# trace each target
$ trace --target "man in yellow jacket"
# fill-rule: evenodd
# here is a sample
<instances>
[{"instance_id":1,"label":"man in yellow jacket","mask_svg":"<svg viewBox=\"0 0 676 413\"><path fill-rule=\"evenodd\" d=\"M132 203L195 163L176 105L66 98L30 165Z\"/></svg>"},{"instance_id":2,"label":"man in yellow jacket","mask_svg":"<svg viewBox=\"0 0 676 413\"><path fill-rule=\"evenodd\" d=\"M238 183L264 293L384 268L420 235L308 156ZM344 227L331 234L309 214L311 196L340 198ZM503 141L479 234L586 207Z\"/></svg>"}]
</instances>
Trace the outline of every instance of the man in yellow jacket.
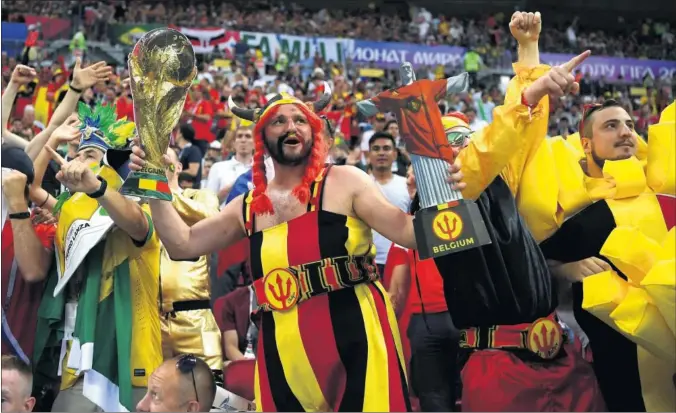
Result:
<instances>
[{"instance_id":1,"label":"man in yellow jacket","mask_svg":"<svg viewBox=\"0 0 676 413\"><path fill-rule=\"evenodd\" d=\"M635 135L632 116L615 101L608 101L585 109L580 134L584 157L562 145L555 143L551 152L556 164L558 223L559 229L540 245L546 256L553 261L553 273L572 282L575 316L590 340L596 374L609 410L654 411L673 410L676 406L676 390L672 379L676 370L676 302L674 254L674 230L668 227L658 194L674 195L675 122L668 120L668 108L659 125L651 126L647 158L642 162L637 156L641 138Z\"/></svg>"}]
</instances>

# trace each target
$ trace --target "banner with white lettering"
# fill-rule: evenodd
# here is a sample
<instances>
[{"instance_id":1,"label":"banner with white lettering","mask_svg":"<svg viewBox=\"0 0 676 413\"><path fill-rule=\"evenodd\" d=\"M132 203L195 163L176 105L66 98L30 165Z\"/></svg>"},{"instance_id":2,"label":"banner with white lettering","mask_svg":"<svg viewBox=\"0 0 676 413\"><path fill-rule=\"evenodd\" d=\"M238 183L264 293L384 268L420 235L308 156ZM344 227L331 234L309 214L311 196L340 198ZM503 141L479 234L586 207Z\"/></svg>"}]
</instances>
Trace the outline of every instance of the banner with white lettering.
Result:
<instances>
[{"instance_id":1,"label":"banner with white lettering","mask_svg":"<svg viewBox=\"0 0 676 413\"><path fill-rule=\"evenodd\" d=\"M397 69L403 61L409 61L416 69L425 66L434 67L438 65L449 67L462 67L466 49L462 47L440 45L432 46L408 43L380 42L355 40L348 56L357 64L371 64L376 67L392 69ZM604 56L591 56L580 67L581 73L589 73L594 80L603 77L607 80L641 81L646 75L659 79L668 79L676 76L676 61L658 60L629 59ZM546 64L555 65L561 64L571 59L575 55L569 54L541 53L541 61Z\"/></svg>"},{"instance_id":2,"label":"banner with white lettering","mask_svg":"<svg viewBox=\"0 0 676 413\"><path fill-rule=\"evenodd\" d=\"M315 37L311 37L281 34L250 32L241 31L240 36L241 40L251 47L260 49L264 57L265 62L269 64L274 63L278 52L285 53L288 57L290 62L300 62L308 58L313 58L318 51L326 63L331 61L343 63L346 57L346 52L352 49L352 45L356 40L348 39Z\"/></svg>"},{"instance_id":3,"label":"banner with white lettering","mask_svg":"<svg viewBox=\"0 0 676 413\"><path fill-rule=\"evenodd\" d=\"M419 44L405 43L384 42L366 41L356 40L350 55L352 61L356 64L372 64L377 67L391 69L398 69L402 62L407 61L411 63L415 68L426 66L434 67L438 65L447 66L458 66L462 65L465 49L461 47L449 46L428 46Z\"/></svg>"},{"instance_id":4,"label":"banner with white lettering","mask_svg":"<svg viewBox=\"0 0 676 413\"><path fill-rule=\"evenodd\" d=\"M584 74L588 73L595 79L603 77L608 81L623 80L640 81L647 75L656 79L673 79L676 75L676 61L618 58L592 55L583 62L579 68ZM574 55L566 54L542 53L540 56L542 62L549 65L560 65L570 60Z\"/></svg>"},{"instance_id":5,"label":"banner with white lettering","mask_svg":"<svg viewBox=\"0 0 676 413\"><path fill-rule=\"evenodd\" d=\"M170 26L170 27L183 33L190 41L195 52L199 54L212 53L219 50L225 52L227 58L232 58L232 52L235 45L240 39L240 32L226 30L222 28L190 28L186 27Z\"/></svg>"}]
</instances>

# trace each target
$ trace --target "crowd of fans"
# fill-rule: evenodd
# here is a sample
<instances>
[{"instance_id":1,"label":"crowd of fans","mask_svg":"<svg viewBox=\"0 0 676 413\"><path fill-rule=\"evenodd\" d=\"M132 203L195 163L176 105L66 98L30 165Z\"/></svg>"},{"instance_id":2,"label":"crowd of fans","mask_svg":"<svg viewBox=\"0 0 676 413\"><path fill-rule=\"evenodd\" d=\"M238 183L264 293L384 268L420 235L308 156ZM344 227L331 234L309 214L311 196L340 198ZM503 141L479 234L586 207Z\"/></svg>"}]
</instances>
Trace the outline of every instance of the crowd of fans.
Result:
<instances>
[{"instance_id":1,"label":"crowd of fans","mask_svg":"<svg viewBox=\"0 0 676 413\"><path fill-rule=\"evenodd\" d=\"M431 45L454 45L483 50L485 54L499 56L506 50L514 50L515 42L505 31L507 15L503 13L488 14L471 18L459 18L450 13L435 15L424 9L413 9L400 15L386 15L373 6L358 11L330 10L309 11L292 3L276 5L264 1L234 2L189 2L185 1L149 2L134 0L108 1L71 1L69 7L62 2L17 1L3 2L4 17L17 20L23 14L67 18L75 22L83 21L87 37L96 40L108 40L108 25L122 23L148 23L171 24L194 28L209 27L222 27L234 30L283 33L310 36L344 37L367 40L420 43ZM598 55L676 60L675 28L667 22L631 19L618 16L614 31L581 26L577 18L548 23L550 28L542 34L542 51L568 53L588 49Z\"/></svg>"},{"instance_id":2,"label":"crowd of fans","mask_svg":"<svg viewBox=\"0 0 676 413\"><path fill-rule=\"evenodd\" d=\"M361 76L356 69L325 61L319 56L305 56L304 61L281 64L279 53L275 63L261 69L256 63L260 56L253 49L240 56L228 72L215 69L208 61L202 63L196 80L190 89L180 122L173 134L172 144L182 165L179 183L182 188L206 188L216 193L222 206L231 200L239 177L252 167L253 139L249 124L232 115L226 102L229 96L241 107L262 108L272 96L285 91L305 101L316 100L328 83L333 93L333 98L325 114L331 126L333 145L328 157L333 163L352 165L384 177L392 183L379 185L390 201L407 211L410 200L405 179L410 161L400 136L398 123L391 114L381 113L369 119L360 116L355 107L356 102L373 97L383 90L397 86L399 79L388 72L382 77ZM168 2L148 4L136 1L122 2L72 2L69 8L61 3L17 1L11 4L10 13L33 13L45 16L68 17L85 9L90 13L84 21L88 36L104 40L107 34L106 25L123 22L171 23L195 27L220 25L237 30L266 31L273 27L276 32L309 35L342 36L385 41L404 41L431 44L452 44L479 50L485 55L515 48L514 41L507 31L506 16L498 14L474 20L462 20L446 16L433 16L422 9L410 21L399 16L383 16L376 12L351 15L344 12L323 10L312 13L293 6L265 8L252 1L246 9L230 3L208 6ZM639 88L592 79L577 73L581 94L551 101L549 136L567 136L577 132L584 105L615 98L635 119L636 131L646 138L648 126L657 122L659 113L674 99L672 85L648 77ZM668 24L643 22L624 37L612 37L604 32L583 30L573 20L565 30L546 30L541 37L541 49L562 52L572 52L588 48L598 53L624 57L674 58L674 36ZM217 302L214 312L222 330L224 356L230 362L254 357L247 345L248 313L248 289L234 289L245 282L245 266L233 258L231 265L213 266L226 271L212 278L212 300ZM29 141L46 126L67 89L72 70L61 60L38 69L36 81L20 89L8 129ZM496 78L473 81L470 91L438 101L443 113L460 112L465 114L472 130L477 131L492 123L493 109L503 103L505 90ZM118 67L111 78L84 91L80 101L93 107L100 103L114 106L119 117L134 118L127 68ZM3 92L17 63L17 57L2 55L2 86ZM383 273L390 246L379 244L376 261ZM431 69L420 69L417 74L418 79L449 76ZM61 149L66 157L73 157L78 144L72 143ZM657 48L664 52L659 56L653 53ZM387 240L375 238L376 244Z\"/></svg>"}]
</instances>

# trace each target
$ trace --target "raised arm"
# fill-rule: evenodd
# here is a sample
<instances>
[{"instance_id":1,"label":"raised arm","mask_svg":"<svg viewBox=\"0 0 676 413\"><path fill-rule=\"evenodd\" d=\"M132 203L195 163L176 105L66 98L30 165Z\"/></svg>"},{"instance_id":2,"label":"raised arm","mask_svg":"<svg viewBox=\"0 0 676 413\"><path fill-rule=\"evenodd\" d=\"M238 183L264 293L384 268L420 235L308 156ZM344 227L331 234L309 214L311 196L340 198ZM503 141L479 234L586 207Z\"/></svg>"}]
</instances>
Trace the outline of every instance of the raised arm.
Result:
<instances>
[{"instance_id":1,"label":"raised arm","mask_svg":"<svg viewBox=\"0 0 676 413\"><path fill-rule=\"evenodd\" d=\"M175 260L190 259L211 253L228 247L245 236L241 215L243 198L240 196L225 206L218 214L202 220L191 226L185 223L170 201L149 200L155 228L162 243L171 258Z\"/></svg>"},{"instance_id":2,"label":"raised arm","mask_svg":"<svg viewBox=\"0 0 676 413\"><path fill-rule=\"evenodd\" d=\"M539 12L532 13L522 12L515 12L512 16L509 26L512 34L518 43L518 63L526 67L534 67L540 64L538 42L539 37L542 25L542 20Z\"/></svg>"},{"instance_id":3,"label":"raised arm","mask_svg":"<svg viewBox=\"0 0 676 413\"><path fill-rule=\"evenodd\" d=\"M13 234L13 241L16 261L22 275L26 281L31 282L41 281L45 278L51 264L52 252L47 246L51 244L48 240L42 241L38 236L30 218L14 219L10 217ZM27 179L26 175L18 171L3 172L2 181L2 189L7 199L9 214L24 213L28 211L28 207L24 193Z\"/></svg>"},{"instance_id":4,"label":"raised arm","mask_svg":"<svg viewBox=\"0 0 676 413\"><path fill-rule=\"evenodd\" d=\"M99 205L104 208L117 227L124 231L134 240L138 242L145 241L150 233L150 225L149 218L137 203L125 197L118 192L111 188L104 188L104 182L99 180L87 164L77 161L66 162L59 154L50 147L46 147L56 162L60 164L61 169L55 177L66 186L71 193L80 192L90 195L98 201Z\"/></svg>"},{"instance_id":5,"label":"raised arm","mask_svg":"<svg viewBox=\"0 0 676 413\"><path fill-rule=\"evenodd\" d=\"M73 79L70 87L64 99L55 111L47 127L37 135L27 146L26 151L31 159L35 160L46 145L49 138L56 128L62 125L66 120L76 109L81 93L85 90L100 82L106 81L112 73L112 68L108 66L102 61L83 69L81 67L81 59L77 58L75 67L73 73Z\"/></svg>"},{"instance_id":6,"label":"raised arm","mask_svg":"<svg viewBox=\"0 0 676 413\"><path fill-rule=\"evenodd\" d=\"M3 142L14 147L20 147L25 149L28 144L26 140L12 133L8 129L8 125L19 88L23 85L30 83L37 74L34 69L24 65L17 65L12 74L9 82L2 96L2 132Z\"/></svg>"},{"instance_id":7,"label":"raised arm","mask_svg":"<svg viewBox=\"0 0 676 413\"><path fill-rule=\"evenodd\" d=\"M458 160L462 165L466 186L462 193L466 199L476 199L495 178L498 174L502 173L515 156L525 158L533 140L545 138L547 130L548 114L545 109L548 103L547 96L558 98L570 92L577 92L579 87L570 73L591 54L587 51L572 59L564 65L553 68L526 88L522 95L526 102L508 102L494 110L494 121L487 127L473 135L468 146L459 153ZM514 179L506 173L507 182L514 192Z\"/></svg>"}]
</instances>

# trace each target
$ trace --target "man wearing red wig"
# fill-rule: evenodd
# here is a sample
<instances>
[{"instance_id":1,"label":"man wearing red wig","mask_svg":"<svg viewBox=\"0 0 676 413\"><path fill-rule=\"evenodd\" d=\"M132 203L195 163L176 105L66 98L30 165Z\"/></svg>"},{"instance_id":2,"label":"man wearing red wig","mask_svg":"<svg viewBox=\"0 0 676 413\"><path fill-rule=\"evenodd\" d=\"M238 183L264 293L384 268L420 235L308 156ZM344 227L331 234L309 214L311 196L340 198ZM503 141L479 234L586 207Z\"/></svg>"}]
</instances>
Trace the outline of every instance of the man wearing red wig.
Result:
<instances>
[{"instance_id":1,"label":"man wearing red wig","mask_svg":"<svg viewBox=\"0 0 676 413\"><path fill-rule=\"evenodd\" d=\"M230 102L230 109L237 116L255 122L254 139L253 190L231 201L217 216L203 220L191 227L184 223L168 201L150 200L154 224L165 248L173 259L190 259L225 248L244 237L249 237L250 251L249 261L260 322L255 384L256 406L261 411L410 411L405 373L396 320L376 270L371 229L405 248L416 248L412 217L389 203L366 173L350 166L325 166L324 125L316 113L328 105L331 95L329 85L325 84L324 93L318 101L309 105L288 94L276 95L264 108L252 110L238 108ZM493 139L509 146L522 135L527 135L536 112L520 102L496 108ZM545 76L526 90L529 102L537 103L547 94L560 92L564 87ZM131 169L139 170L143 167L145 154L139 146L134 146ZM270 154L275 171L275 177L268 182L265 177L264 155Z\"/></svg>"}]
</instances>

